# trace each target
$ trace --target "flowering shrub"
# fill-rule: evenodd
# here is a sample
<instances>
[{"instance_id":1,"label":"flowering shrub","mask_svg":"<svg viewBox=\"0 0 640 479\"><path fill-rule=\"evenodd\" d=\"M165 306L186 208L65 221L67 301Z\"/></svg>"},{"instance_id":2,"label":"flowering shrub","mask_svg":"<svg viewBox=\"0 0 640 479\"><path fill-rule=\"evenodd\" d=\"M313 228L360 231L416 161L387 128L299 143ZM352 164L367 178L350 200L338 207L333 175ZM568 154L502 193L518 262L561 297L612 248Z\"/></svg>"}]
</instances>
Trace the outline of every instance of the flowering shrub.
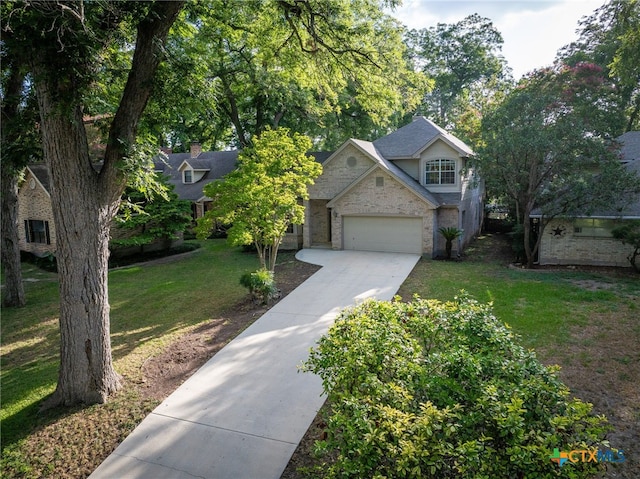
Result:
<instances>
[{"instance_id":1,"label":"flowering shrub","mask_svg":"<svg viewBox=\"0 0 640 479\"><path fill-rule=\"evenodd\" d=\"M369 301L345 311L312 351L303 368L320 376L331 407L327 419L327 438L315 444L317 451L334 457L323 467L322 476L332 478L527 478L588 477L600 467L594 463L571 464L561 468L549 460L555 448L582 449L599 444L605 431L606 418L591 414L591 405L570 397L568 389L557 377L557 368L546 367L537 360L534 353L523 348L509 328L495 318L490 307L463 296L446 303L415 297L411 303Z\"/></svg>"}]
</instances>

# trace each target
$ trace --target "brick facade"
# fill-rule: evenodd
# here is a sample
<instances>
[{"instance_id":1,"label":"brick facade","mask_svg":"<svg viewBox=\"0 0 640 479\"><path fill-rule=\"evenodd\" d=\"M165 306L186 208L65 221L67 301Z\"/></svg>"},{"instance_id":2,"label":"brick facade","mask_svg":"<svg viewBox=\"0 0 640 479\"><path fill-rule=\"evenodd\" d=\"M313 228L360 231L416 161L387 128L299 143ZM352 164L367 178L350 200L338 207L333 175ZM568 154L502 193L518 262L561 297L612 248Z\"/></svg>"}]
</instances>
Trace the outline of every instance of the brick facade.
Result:
<instances>
[{"instance_id":1,"label":"brick facade","mask_svg":"<svg viewBox=\"0 0 640 479\"><path fill-rule=\"evenodd\" d=\"M547 265L572 265L591 265L631 267L627 256L633 252L633 246L626 245L612 237L597 237L579 236L574 233L573 221L553 219L545 228L540 245L540 264Z\"/></svg>"},{"instance_id":2,"label":"brick facade","mask_svg":"<svg viewBox=\"0 0 640 479\"><path fill-rule=\"evenodd\" d=\"M38 179L31 171L27 169L25 179L19 189L18 198L18 226L19 246L22 251L26 251L41 256L54 253L56 249L56 234L50 196ZM25 222L30 220L43 221L47 222L49 234L49 244L38 242L28 242L25 227Z\"/></svg>"},{"instance_id":3,"label":"brick facade","mask_svg":"<svg viewBox=\"0 0 640 479\"><path fill-rule=\"evenodd\" d=\"M423 217L423 231L422 238L423 252L430 254L433 250L433 239L434 211L433 206L427 204L424 200L413 193L389 174L379 169L375 169L344 194L332 203L333 209L331 231L331 244L334 249L342 249L344 244L342 230L344 216L380 216ZM383 178L380 186L378 178Z\"/></svg>"}]
</instances>

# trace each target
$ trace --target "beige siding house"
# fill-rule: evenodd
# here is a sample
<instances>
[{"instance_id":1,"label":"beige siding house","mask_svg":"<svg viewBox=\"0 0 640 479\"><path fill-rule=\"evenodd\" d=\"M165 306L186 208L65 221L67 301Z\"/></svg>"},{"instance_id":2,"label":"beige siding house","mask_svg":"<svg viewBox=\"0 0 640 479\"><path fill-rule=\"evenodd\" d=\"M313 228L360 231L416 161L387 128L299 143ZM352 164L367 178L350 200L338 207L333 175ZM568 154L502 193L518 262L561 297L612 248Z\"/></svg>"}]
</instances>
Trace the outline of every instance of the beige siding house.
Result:
<instances>
[{"instance_id":1,"label":"beige siding house","mask_svg":"<svg viewBox=\"0 0 640 479\"><path fill-rule=\"evenodd\" d=\"M309 198L306 202L306 217L303 235L304 247L329 247L335 249L400 252L423 254L433 257L444 254L445 242L437 229L441 227L457 227L465 232L453 249L460 253L465 245L480 231L483 217L483 190L481 182L475 180L467 162L473 153L468 146L424 117L415 117L413 122L386 136L372 142L354 139L348 140L323 163L323 173L309 189Z\"/></svg>"}]
</instances>

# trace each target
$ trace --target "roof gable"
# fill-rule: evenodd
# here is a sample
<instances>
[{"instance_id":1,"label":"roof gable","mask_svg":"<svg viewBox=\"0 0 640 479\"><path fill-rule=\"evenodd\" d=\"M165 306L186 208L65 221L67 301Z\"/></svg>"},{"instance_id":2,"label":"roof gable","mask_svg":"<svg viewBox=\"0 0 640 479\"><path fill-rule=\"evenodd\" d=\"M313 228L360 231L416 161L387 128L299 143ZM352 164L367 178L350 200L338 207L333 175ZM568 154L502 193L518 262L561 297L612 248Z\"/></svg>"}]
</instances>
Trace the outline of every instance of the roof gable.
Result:
<instances>
[{"instance_id":1,"label":"roof gable","mask_svg":"<svg viewBox=\"0 0 640 479\"><path fill-rule=\"evenodd\" d=\"M45 192L46 194L50 196L50 192L49 190L50 186L50 182L47 165L39 163L40 164L36 164L28 165L27 168L28 171L35 180Z\"/></svg>"},{"instance_id":2,"label":"roof gable","mask_svg":"<svg viewBox=\"0 0 640 479\"><path fill-rule=\"evenodd\" d=\"M434 208L438 207L440 203L432 193L422 186L414 179L400 168L382 156L373 143L362 140L351 139L344 144L353 144L370 158L374 162L373 166L331 200L332 203L345 194L361 181L377 169L381 169L389 174L400 183L421 199ZM342 151L342 147L338 150Z\"/></svg>"},{"instance_id":3,"label":"roof gable","mask_svg":"<svg viewBox=\"0 0 640 479\"><path fill-rule=\"evenodd\" d=\"M443 141L453 148L462 157L472 156L473 152L470 147L453 135L449 133L424 117L415 117L412 122L397 130L373 142L376 149L387 159L416 158L420 156L422 152L439 139Z\"/></svg>"}]
</instances>

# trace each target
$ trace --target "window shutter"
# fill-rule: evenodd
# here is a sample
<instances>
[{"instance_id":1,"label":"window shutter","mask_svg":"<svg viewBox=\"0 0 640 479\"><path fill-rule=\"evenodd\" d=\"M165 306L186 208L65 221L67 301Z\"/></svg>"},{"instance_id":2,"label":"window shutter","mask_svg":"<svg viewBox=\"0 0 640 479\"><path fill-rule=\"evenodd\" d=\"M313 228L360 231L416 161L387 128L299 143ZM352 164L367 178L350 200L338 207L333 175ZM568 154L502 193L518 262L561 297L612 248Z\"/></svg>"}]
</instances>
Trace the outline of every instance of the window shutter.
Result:
<instances>
[{"instance_id":1,"label":"window shutter","mask_svg":"<svg viewBox=\"0 0 640 479\"><path fill-rule=\"evenodd\" d=\"M29 222L28 220L24 220L25 234L26 242L28 243L32 242L30 240L30 233Z\"/></svg>"},{"instance_id":2,"label":"window shutter","mask_svg":"<svg viewBox=\"0 0 640 479\"><path fill-rule=\"evenodd\" d=\"M49 221L44 221L45 229L46 244L49 245L51 244L50 239Z\"/></svg>"}]
</instances>

